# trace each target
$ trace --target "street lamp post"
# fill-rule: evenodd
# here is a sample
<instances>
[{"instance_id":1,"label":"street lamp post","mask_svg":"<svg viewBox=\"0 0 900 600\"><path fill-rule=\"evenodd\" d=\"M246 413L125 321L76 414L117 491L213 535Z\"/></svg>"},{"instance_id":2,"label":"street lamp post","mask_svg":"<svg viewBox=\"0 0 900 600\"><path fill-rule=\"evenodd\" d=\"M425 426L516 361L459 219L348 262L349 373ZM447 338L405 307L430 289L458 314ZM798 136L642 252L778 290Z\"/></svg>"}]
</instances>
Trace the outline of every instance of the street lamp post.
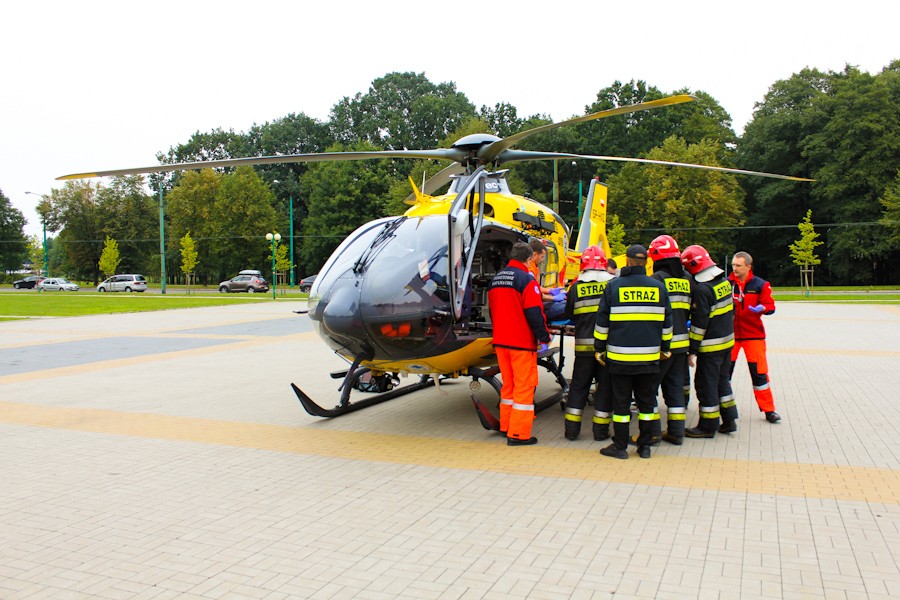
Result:
<instances>
[{"instance_id":1,"label":"street lamp post","mask_svg":"<svg viewBox=\"0 0 900 600\"><path fill-rule=\"evenodd\" d=\"M41 214L41 220L43 228L43 268L42 275L49 278L49 264L47 250L47 236L46 221L45 217ZM24 193L39 196L46 200L48 196L28 191Z\"/></svg>"},{"instance_id":2,"label":"street lamp post","mask_svg":"<svg viewBox=\"0 0 900 600\"><path fill-rule=\"evenodd\" d=\"M270 233L272 232L266 234L265 238L271 242L272 264L272 289L273 299L276 299L276 287L277 275L275 270L276 266L275 261L275 244L280 241L281 237L280 233Z\"/></svg>"}]
</instances>

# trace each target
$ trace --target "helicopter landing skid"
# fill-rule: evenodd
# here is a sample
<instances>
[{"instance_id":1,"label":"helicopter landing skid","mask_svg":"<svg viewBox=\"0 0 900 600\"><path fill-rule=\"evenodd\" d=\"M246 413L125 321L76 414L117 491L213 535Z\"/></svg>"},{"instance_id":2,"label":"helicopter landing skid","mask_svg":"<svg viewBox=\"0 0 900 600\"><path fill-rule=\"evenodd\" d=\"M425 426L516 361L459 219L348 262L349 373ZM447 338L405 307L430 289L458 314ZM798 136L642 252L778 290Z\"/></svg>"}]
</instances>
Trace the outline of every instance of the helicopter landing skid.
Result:
<instances>
[{"instance_id":1,"label":"helicopter landing skid","mask_svg":"<svg viewBox=\"0 0 900 600\"><path fill-rule=\"evenodd\" d=\"M562 374L563 356L561 355L559 364L553 357L558 352L559 348L552 348L538 356L538 364L553 374L562 389L534 404L534 410L536 414L551 406L558 404L565 409L565 398L568 391L568 382ZM478 400L473 393L472 400L482 426L487 430L500 431L500 422L483 403ZM495 376L499 372L499 368L495 367L486 371L471 369L469 373L476 381L480 378L490 383L495 389L499 395L502 386Z\"/></svg>"},{"instance_id":2,"label":"helicopter landing skid","mask_svg":"<svg viewBox=\"0 0 900 600\"><path fill-rule=\"evenodd\" d=\"M351 403L349 398L352 385L344 385L340 403L331 409L326 409L318 405L292 382L291 386L305 410L312 416L331 418L339 416L381 403L434 385L433 379L428 376L420 376L420 382L396 388L367 399Z\"/></svg>"}]
</instances>

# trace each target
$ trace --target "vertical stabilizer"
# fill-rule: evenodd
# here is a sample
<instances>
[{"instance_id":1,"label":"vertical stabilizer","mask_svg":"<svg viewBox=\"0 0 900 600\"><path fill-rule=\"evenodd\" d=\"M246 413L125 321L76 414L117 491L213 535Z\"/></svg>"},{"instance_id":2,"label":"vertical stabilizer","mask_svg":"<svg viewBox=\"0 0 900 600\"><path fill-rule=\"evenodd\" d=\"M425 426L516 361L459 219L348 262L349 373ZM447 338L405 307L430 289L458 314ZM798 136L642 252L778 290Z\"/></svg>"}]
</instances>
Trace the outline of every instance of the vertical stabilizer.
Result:
<instances>
[{"instance_id":1,"label":"vertical stabilizer","mask_svg":"<svg viewBox=\"0 0 900 600\"><path fill-rule=\"evenodd\" d=\"M575 250L580 253L590 246L598 245L603 249L607 256L611 255L606 229L608 190L607 186L595 178L591 181L578 234Z\"/></svg>"}]
</instances>

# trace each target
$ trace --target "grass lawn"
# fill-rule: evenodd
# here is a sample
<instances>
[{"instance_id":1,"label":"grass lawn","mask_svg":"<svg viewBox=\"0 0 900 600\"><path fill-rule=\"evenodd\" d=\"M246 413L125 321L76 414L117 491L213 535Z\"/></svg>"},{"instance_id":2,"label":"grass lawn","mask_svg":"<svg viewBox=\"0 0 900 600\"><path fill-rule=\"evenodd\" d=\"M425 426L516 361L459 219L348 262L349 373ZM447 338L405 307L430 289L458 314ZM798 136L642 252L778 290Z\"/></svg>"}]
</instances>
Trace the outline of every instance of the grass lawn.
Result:
<instances>
[{"instance_id":1,"label":"grass lawn","mask_svg":"<svg viewBox=\"0 0 900 600\"><path fill-rule=\"evenodd\" d=\"M237 303L260 302L273 302L271 296L265 295L249 296L245 295L185 296L166 296L143 294L93 294L49 292L45 293L0 293L0 319L23 317L54 317L153 311L185 308L230 305Z\"/></svg>"}]
</instances>

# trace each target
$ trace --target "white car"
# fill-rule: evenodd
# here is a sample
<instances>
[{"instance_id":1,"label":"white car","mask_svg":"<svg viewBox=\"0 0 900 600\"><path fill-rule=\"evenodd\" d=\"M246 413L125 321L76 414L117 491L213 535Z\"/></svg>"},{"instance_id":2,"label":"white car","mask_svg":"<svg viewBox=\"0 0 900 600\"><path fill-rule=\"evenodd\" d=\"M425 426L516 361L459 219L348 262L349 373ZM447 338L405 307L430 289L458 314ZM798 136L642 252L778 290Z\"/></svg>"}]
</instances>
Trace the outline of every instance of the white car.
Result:
<instances>
[{"instance_id":1,"label":"white car","mask_svg":"<svg viewBox=\"0 0 900 600\"><path fill-rule=\"evenodd\" d=\"M124 274L113 276L100 283L97 288L97 292L122 292L143 292L147 290L147 283L143 275L137 274Z\"/></svg>"},{"instance_id":2,"label":"white car","mask_svg":"<svg viewBox=\"0 0 900 600\"><path fill-rule=\"evenodd\" d=\"M76 284L68 281L64 278L54 278L47 278L40 282L37 287L42 290L47 291L78 291L80 287Z\"/></svg>"}]
</instances>

